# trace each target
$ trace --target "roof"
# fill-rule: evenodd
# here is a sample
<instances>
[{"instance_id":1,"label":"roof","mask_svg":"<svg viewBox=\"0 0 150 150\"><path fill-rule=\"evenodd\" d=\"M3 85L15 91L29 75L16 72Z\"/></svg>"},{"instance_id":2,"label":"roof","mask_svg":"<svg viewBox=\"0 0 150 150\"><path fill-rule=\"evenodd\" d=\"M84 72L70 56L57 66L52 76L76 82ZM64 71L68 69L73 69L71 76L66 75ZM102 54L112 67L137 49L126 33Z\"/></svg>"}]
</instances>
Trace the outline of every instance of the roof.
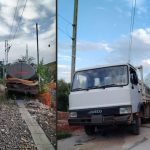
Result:
<instances>
[{"instance_id":1,"label":"roof","mask_svg":"<svg viewBox=\"0 0 150 150\"><path fill-rule=\"evenodd\" d=\"M94 66L95 67L82 68L78 70L76 70L77 73L77 71L90 70L98 68L111 67L116 66L120 66L125 65L130 66L136 70L136 69L137 68L132 65L128 63L123 63L121 64L113 64L109 65L111 64L102 65Z\"/></svg>"}]
</instances>

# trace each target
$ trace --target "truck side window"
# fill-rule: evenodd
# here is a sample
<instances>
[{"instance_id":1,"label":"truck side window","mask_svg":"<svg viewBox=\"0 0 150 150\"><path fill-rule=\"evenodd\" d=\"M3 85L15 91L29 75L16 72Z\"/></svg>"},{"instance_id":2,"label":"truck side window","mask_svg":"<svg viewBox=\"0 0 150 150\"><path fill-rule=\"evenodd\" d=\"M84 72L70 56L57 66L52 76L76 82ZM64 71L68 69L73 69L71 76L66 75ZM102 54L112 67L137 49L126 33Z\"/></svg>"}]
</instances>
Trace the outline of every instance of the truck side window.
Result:
<instances>
[{"instance_id":1,"label":"truck side window","mask_svg":"<svg viewBox=\"0 0 150 150\"><path fill-rule=\"evenodd\" d=\"M77 75L79 76L75 76L76 80L75 78L75 82L73 86L74 90L76 88L84 88L82 89L87 88L87 77L81 74Z\"/></svg>"},{"instance_id":2,"label":"truck side window","mask_svg":"<svg viewBox=\"0 0 150 150\"><path fill-rule=\"evenodd\" d=\"M138 78L136 73L134 69L130 68L130 80L132 84L137 85L138 83Z\"/></svg>"}]
</instances>

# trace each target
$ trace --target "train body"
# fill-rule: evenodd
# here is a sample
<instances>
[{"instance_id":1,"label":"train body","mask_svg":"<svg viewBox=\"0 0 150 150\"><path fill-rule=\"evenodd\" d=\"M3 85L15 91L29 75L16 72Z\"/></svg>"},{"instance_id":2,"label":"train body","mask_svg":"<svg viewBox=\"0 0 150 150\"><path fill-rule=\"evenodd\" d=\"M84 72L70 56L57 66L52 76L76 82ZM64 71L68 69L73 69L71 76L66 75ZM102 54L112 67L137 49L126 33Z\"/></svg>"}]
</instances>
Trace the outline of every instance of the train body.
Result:
<instances>
[{"instance_id":1,"label":"train body","mask_svg":"<svg viewBox=\"0 0 150 150\"><path fill-rule=\"evenodd\" d=\"M17 92L28 94L32 94L34 95L38 94L38 76L36 72L36 69L30 64L25 63L27 62L19 62L12 64L8 66L7 65L6 72L6 85L8 93Z\"/></svg>"}]
</instances>

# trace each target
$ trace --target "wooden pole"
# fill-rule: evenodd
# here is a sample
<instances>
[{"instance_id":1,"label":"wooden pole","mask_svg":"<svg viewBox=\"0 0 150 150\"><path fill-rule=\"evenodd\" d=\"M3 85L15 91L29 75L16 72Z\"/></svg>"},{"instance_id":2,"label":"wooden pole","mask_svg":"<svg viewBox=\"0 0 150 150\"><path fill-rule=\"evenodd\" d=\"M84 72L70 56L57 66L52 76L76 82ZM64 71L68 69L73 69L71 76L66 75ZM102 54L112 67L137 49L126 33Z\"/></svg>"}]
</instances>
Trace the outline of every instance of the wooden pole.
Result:
<instances>
[{"instance_id":1,"label":"wooden pole","mask_svg":"<svg viewBox=\"0 0 150 150\"><path fill-rule=\"evenodd\" d=\"M71 81L72 81L74 73L75 73L76 58L76 45L77 31L77 22L78 8L78 0L74 0L74 12L73 25L71 26L73 26L72 41L72 57L71 72Z\"/></svg>"},{"instance_id":2,"label":"wooden pole","mask_svg":"<svg viewBox=\"0 0 150 150\"><path fill-rule=\"evenodd\" d=\"M39 45L38 32L38 23L36 23L36 30L37 42L37 64L39 67Z\"/></svg>"},{"instance_id":3,"label":"wooden pole","mask_svg":"<svg viewBox=\"0 0 150 150\"><path fill-rule=\"evenodd\" d=\"M37 69L39 66L39 45L38 32L38 23L36 23L36 29L37 43ZM40 76L38 75L39 86L39 90L41 90L40 85Z\"/></svg>"}]
</instances>

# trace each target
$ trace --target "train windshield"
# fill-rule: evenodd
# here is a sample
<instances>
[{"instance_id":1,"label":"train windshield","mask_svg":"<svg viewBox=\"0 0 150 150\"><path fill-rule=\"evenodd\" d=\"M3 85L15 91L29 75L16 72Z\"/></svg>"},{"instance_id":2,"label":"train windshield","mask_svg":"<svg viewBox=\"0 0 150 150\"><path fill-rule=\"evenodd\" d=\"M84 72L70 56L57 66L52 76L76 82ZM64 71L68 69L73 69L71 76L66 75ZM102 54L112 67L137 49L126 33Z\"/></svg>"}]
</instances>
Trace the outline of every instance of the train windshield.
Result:
<instances>
[{"instance_id":1,"label":"train windshield","mask_svg":"<svg viewBox=\"0 0 150 150\"><path fill-rule=\"evenodd\" d=\"M115 87L120 86L124 86L128 84L128 80L127 65L123 65L121 66L115 66L100 68L88 70L84 70L82 71L76 72L74 77L72 87L72 91L77 91L93 89L102 88Z\"/></svg>"}]
</instances>

